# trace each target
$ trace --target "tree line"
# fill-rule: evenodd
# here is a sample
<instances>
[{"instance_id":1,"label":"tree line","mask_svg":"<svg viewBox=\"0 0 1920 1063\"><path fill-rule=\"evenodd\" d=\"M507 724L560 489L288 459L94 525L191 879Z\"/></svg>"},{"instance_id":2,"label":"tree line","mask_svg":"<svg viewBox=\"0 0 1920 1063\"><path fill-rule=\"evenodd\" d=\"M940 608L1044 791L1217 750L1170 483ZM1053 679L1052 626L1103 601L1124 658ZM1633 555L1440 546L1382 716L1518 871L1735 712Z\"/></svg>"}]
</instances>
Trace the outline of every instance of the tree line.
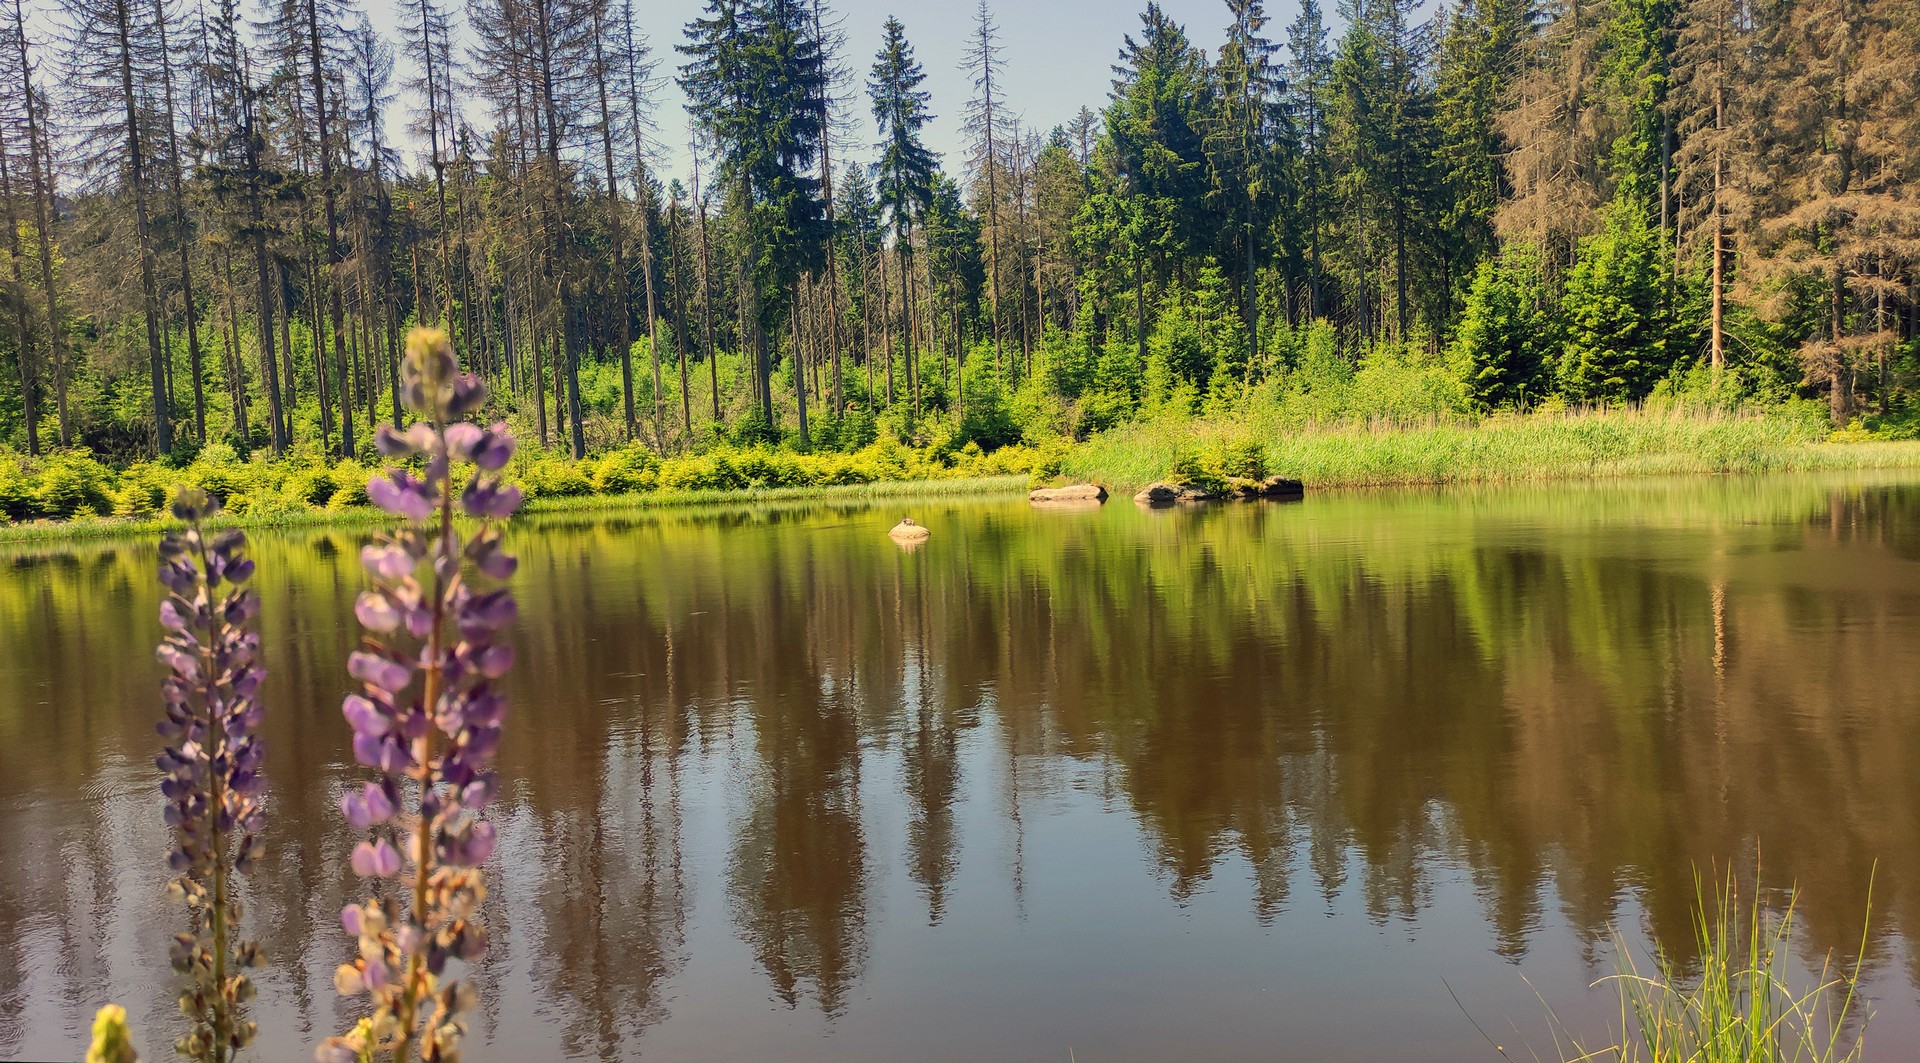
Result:
<instances>
[{"instance_id":1,"label":"tree line","mask_svg":"<svg viewBox=\"0 0 1920 1063\"><path fill-rule=\"evenodd\" d=\"M244 450L367 452L374 425L403 417L398 340L412 324L443 326L527 438L577 454L630 440L668 451L719 439L856 447L880 431L993 445L1040 433L1085 435L1165 405L1227 410L1314 361L1423 365L1456 381L1463 409L1637 401L1665 386L1735 396L1824 398L1835 421L1902 409L1915 370L1920 250L1920 11L1908 0L1452 0L1423 22L1412 0L1305 0L1283 29L1257 0L1223 0L1224 42L1210 53L1154 2L1121 35L1109 98L1052 130L1030 126L1005 92L1003 36L982 0L964 53L972 94L954 102L971 149L949 169L924 140L936 109L905 24L889 17L876 55L854 57L826 0L713 0L686 26L646 26L630 0L405 0L391 37L341 0L63 0L47 20L0 0L0 443L29 453L81 445L106 456L179 455L216 440ZM684 91L694 141L683 155L656 142L660 89L669 77ZM406 146L386 135L395 109L410 122Z\"/></svg>"}]
</instances>

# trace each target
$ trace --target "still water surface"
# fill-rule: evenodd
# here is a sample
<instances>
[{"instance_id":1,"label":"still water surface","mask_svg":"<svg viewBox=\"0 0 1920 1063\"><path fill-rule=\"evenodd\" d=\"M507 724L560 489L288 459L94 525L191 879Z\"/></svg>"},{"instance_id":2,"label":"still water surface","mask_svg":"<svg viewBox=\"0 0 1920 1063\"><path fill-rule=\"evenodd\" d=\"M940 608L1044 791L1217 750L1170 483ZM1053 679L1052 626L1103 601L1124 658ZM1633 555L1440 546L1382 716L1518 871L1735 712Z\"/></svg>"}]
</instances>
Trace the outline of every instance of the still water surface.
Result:
<instances>
[{"instance_id":1,"label":"still water surface","mask_svg":"<svg viewBox=\"0 0 1920 1063\"><path fill-rule=\"evenodd\" d=\"M1802 962L1857 955L1871 878L1869 1059L1920 1055L1920 969L1905 938L1920 904L1920 480L1852 476L1314 495L1301 504L1037 511L1018 501L776 507L519 523L521 621L488 920L494 932L469 1059L1029 1061L1493 1059L1466 1012L1519 1059L1553 1051L1539 990L1580 1033L1604 1032L1613 931L1688 959L1696 875L1732 867L1776 905L1799 884ZM0 1059L77 1058L94 1008L127 1003L150 1059L166 1059L174 1026L154 768L156 589L148 544L0 546ZM262 978L260 1060L298 1060L348 1022L329 981L347 948L334 916L355 890L335 799L353 768L340 715L360 531L259 533L273 844L249 901L271 963ZM905 553L883 536L904 508L936 531L928 546Z\"/></svg>"}]
</instances>

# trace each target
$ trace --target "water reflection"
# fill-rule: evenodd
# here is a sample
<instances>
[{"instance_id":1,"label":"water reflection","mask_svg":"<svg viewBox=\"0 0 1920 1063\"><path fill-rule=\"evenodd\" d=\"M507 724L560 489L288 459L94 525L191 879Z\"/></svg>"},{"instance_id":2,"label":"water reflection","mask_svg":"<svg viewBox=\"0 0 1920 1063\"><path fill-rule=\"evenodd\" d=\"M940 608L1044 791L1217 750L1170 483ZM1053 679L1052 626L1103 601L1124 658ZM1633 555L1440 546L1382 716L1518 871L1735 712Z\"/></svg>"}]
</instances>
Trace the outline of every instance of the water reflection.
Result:
<instances>
[{"instance_id":1,"label":"water reflection","mask_svg":"<svg viewBox=\"0 0 1920 1063\"><path fill-rule=\"evenodd\" d=\"M921 1048L946 1023L957 1055L1054 1058L1057 1018L1116 1034L1101 1059L1159 1056L1154 1031L1205 1030L1212 1059L1271 1051L1275 1009L1226 1004L1253 982L1357 986L1333 1003L1291 1008L1285 1035L1332 1058L1375 1059L1427 1025L1426 1058L1477 1058L1472 1033L1391 973L1410 958L1504 999L1517 976L1476 966L1488 951L1516 965L1545 949L1574 988L1599 967L1616 921L1688 959L1696 870L1760 865L1771 897L1798 883L1806 954L1857 952L1869 876L1877 899L1868 945L1883 1027L1899 1037L1920 1029L1906 942L1920 876L1919 730L1910 701L1920 639L1920 486L1858 477L1333 495L1292 506L1036 513L1017 503L920 507L937 538L904 554L883 535L897 514L857 508L766 507L711 514L523 523L522 612L503 822L477 1058L635 1058L656 1043L678 1057L879 1058ZM127 1002L144 1031L170 1028L160 834L150 775L155 590L147 547L122 543L0 549L0 1057L77 1053L85 1017L107 997ZM357 532L261 535L273 842L248 910L273 963L262 983L263 1058L296 1058L344 1020L329 978L344 949L333 916L354 890L333 802L350 763L336 710L352 629ZM991 1012L1013 1040L1000 1044L957 1015ZM1071 958L1079 983L1037 977Z\"/></svg>"}]
</instances>

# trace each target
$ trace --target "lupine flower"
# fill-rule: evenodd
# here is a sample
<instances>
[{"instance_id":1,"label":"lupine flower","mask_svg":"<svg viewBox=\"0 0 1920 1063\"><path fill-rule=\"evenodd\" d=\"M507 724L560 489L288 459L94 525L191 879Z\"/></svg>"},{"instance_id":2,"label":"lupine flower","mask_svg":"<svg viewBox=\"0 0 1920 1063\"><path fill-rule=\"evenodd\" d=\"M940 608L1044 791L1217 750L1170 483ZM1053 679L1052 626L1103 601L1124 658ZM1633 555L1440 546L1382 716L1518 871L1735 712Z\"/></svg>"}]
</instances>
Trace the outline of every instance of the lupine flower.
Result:
<instances>
[{"instance_id":1,"label":"lupine flower","mask_svg":"<svg viewBox=\"0 0 1920 1063\"><path fill-rule=\"evenodd\" d=\"M263 713L257 696L265 671L255 662L260 640L249 624L258 612L258 596L244 585L253 570L244 534L235 529L209 535L202 525L220 506L199 488L182 487L171 510L186 526L165 536L160 545L159 577L169 592L158 610L166 634L155 652L170 673L163 684L165 717L157 729L167 744L156 762L164 776L165 817L175 833L169 861L177 876L168 893L189 909L189 929L175 936L171 964L185 978L179 1006L192 1025L175 1047L188 1058L222 1063L253 1039L257 1027L242 1014L254 988L244 971L257 963L259 947L237 935L241 913L234 876L249 872L262 851L265 814L260 798L262 745L254 734Z\"/></svg>"},{"instance_id":2,"label":"lupine flower","mask_svg":"<svg viewBox=\"0 0 1920 1063\"><path fill-rule=\"evenodd\" d=\"M371 586L359 596L354 612L368 634L347 667L362 688L342 701L355 759L376 777L341 796L340 810L354 830L367 832L350 857L354 872L377 883L374 897L342 910L342 927L356 940L357 958L335 970L335 986L345 996L368 996L372 1013L347 1035L329 1039L315 1053L320 1063L354 1063L378 1052L396 1061L456 1061L472 989L446 973L450 958L470 963L484 955L488 937L476 914L486 892L480 868L493 852L497 833L481 815L496 791L493 763L506 703L496 684L512 663L512 649L497 639L517 616L512 594L483 584L511 577L516 561L502 550L500 530L486 523L464 539L455 523L456 513L486 521L508 517L520 506L521 492L492 475L512 456L513 440L501 423L484 429L460 420L484 403L484 385L459 372L445 332L417 329L409 336L402 376L403 398L422 420L403 432L382 426L375 440L383 455L413 460L415 467L392 469L369 482L369 499L406 523L363 549L360 557ZM456 491L455 465L474 465L473 476Z\"/></svg>"}]
</instances>

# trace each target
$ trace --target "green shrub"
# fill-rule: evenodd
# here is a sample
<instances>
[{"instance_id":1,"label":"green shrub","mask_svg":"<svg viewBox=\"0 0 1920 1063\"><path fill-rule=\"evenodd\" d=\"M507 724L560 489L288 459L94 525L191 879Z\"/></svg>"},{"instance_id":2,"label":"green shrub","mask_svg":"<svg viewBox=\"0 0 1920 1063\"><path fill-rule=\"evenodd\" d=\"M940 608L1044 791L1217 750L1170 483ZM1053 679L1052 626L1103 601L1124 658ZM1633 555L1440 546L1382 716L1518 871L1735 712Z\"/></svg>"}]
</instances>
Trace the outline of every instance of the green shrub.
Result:
<instances>
[{"instance_id":1,"label":"green shrub","mask_svg":"<svg viewBox=\"0 0 1920 1063\"><path fill-rule=\"evenodd\" d=\"M328 501L327 508L335 511L372 505L366 489L371 475L370 471L355 460L343 460L330 472L336 488Z\"/></svg>"},{"instance_id":2,"label":"green shrub","mask_svg":"<svg viewBox=\"0 0 1920 1063\"><path fill-rule=\"evenodd\" d=\"M1210 467L1222 477L1259 480L1266 476L1266 459L1263 445L1256 440L1224 441L1210 456Z\"/></svg>"},{"instance_id":3,"label":"green shrub","mask_svg":"<svg viewBox=\"0 0 1920 1063\"><path fill-rule=\"evenodd\" d=\"M221 502L223 508L230 512L239 512L230 500L247 492L252 485L248 467L240 464L211 464L197 462L184 471L186 483L199 487Z\"/></svg>"},{"instance_id":4,"label":"green shrub","mask_svg":"<svg viewBox=\"0 0 1920 1063\"><path fill-rule=\"evenodd\" d=\"M659 458L642 445L633 444L605 455L595 462L591 478L592 493L603 495L631 494L653 490L658 484Z\"/></svg>"},{"instance_id":5,"label":"green shrub","mask_svg":"<svg viewBox=\"0 0 1920 1063\"><path fill-rule=\"evenodd\" d=\"M328 469L302 469L288 478L284 492L290 499L315 508L325 507L338 489L338 483Z\"/></svg>"},{"instance_id":6,"label":"green shrub","mask_svg":"<svg viewBox=\"0 0 1920 1063\"><path fill-rule=\"evenodd\" d=\"M1168 471L1167 478L1171 483L1188 485L1203 490L1217 491L1225 488L1225 478L1216 466L1200 453L1191 449L1183 448L1176 455Z\"/></svg>"},{"instance_id":7,"label":"green shrub","mask_svg":"<svg viewBox=\"0 0 1920 1063\"><path fill-rule=\"evenodd\" d=\"M143 519L154 517L162 511L167 503L167 492L164 484L159 478L148 473L148 467L137 466L122 475L120 488L115 492L112 514L117 517Z\"/></svg>"},{"instance_id":8,"label":"green shrub","mask_svg":"<svg viewBox=\"0 0 1920 1063\"><path fill-rule=\"evenodd\" d=\"M0 516L9 522L30 520L38 515L38 498L30 481L16 469L10 467L8 462L0 461Z\"/></svg>"},{"instance_id":9,"label":"green shrub","mask_svg":"<svg viewBox=\"0 0 1920 1063\"><path fill-rule=\"evenodd\" d=\"M840 421L834 443L843 452L857 451L871 444L878 436L877 425L872 411L863 406L853 406Z\"/></svg>"},{"instance_id":10,"label":"green shrub","mask_svg":"<svg viewBox=\"0 0 1920 1063\"><path fill-rule=\"evenodd\" d=\"M592 493L592 485L581 466L565 459L549 457L538 459L527 466L520 475L521 485L529 498L544 498L576 497Z\"/></svg>"},{"instance_id":11,"label":"green shrub","mask_svg":"<svg viewBox=\"0 0 1920 1063\"><path fill-rule=\"evenodd\" d=\"M66 520L76 516L110 514L114 509L112 474L106 466L84 455L63 455L49 458L39 480L37 495L39 515Z\"/></svg>"}]
</instances>

